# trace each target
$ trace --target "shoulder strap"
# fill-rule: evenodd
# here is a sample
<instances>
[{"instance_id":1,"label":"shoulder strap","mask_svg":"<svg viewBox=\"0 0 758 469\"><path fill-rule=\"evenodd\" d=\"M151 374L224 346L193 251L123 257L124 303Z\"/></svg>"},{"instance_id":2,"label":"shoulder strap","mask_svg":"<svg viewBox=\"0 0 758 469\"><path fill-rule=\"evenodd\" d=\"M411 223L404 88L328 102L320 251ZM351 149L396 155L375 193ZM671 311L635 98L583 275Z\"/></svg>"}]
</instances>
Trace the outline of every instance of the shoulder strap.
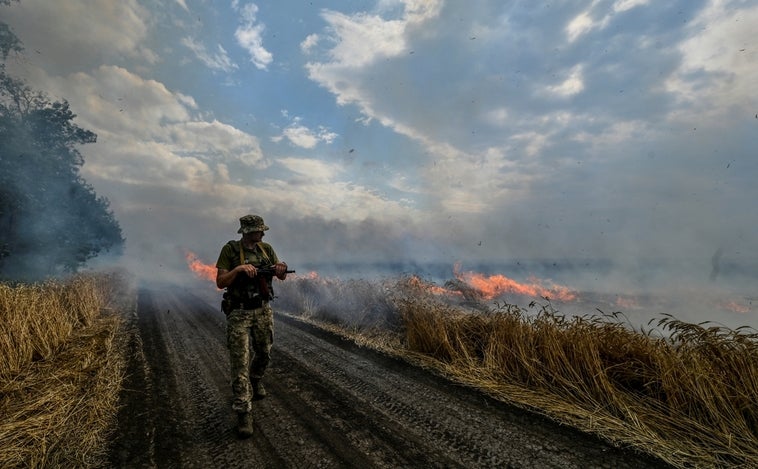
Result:
<instances>
[{"instance_id":1,"label":"shoulder strap","mask_svg":"<svg viewBox=\"0 0 758 469\"><path fill-rule=\"evenodd\" d=\"M263 256L266 260L268 264L271 264L271 261L264 247L264 243L262 242L257 243L257 244Z\"/></svg>"},{"instance_id":2,"label":"shoulder strap","mask_svg":"<svg viewBox=\"0 0 758 469\"><path fill-rule=\"evenodd\" d=\"M231 246L232 250L239 250L240 264L245 264L244 249L242 242L236 240L232 240L227 243ZM266 262L271 265L271 260L265 247L267 245L262 242L258 242L257 246Z\"/></svg>"}]
</instances>

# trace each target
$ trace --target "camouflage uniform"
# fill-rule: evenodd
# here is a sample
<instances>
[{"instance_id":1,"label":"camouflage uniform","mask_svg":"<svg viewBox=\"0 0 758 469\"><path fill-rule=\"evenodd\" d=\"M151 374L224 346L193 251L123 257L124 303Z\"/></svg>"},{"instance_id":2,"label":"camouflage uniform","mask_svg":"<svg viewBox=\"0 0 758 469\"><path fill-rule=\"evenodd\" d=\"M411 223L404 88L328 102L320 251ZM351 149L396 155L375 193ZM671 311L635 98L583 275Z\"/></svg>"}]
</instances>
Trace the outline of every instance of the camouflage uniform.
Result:
<instances>
[{"instance_id":1,"label":"camouflage uniform","mask_svg":"<svg viewBox=\"0 0 758 469\"><path fill-rule=\"evenodd\" d=\"M257 277L250 278L239 274L233 284L228 287L226 296L231 300L233 307L227 314L227 343L229 347L233 396L232 409L238 413L248 413L252 410L253 390L252 382L254 383L262 378L269 362L274 337L273 310L268 302L259 300L260 288ZM217 268L230 271L243 262L257 267L272 265L279 262L277 255L269 244L262 242L257 243L253 249L245 248L240 241L233 240L224 245L216 264ZM241 227L239 233L251 231L263 231L269 229L258 216L248 215L240 219ZM273 294L271 278L267 279L269 291Z\"/></svg>"},{"instance_id":2,"label":"camouflage uniform","mask_svg":"<svg viewBox=\"0 0 758 469\"><path fill-rule=\"evenodd\" d=\"M270 351L273 344L273 309L266 303L263 307L251 310L235 309L228 315L227 332L227 339L229 347L231 368L232 386L234 396L232 407L236 412L250 412L252 408L253 392L251 384L251 380L261 379L270 360Z\"/></svg>"}]
</instances>

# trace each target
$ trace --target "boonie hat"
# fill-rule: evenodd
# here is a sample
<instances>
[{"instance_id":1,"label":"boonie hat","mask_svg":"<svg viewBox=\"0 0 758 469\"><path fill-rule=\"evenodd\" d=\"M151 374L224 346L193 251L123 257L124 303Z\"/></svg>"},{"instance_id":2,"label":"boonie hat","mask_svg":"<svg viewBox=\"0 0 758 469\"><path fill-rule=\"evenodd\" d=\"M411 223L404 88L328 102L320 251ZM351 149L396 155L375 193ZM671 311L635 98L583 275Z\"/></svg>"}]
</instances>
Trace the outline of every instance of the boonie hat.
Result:
<instances>
[{"instance_id":1,"label":"boonie hat","mask_svg":"<svg viewBox=\"0 0 758 469\"><path fill-rule=\"evenodd\" d=\"M257 215L246 215L240 218L240 228L237 233L248 233L258 231L264 231L269 230L269 227L264 224L263 218Z\"/></svg>"}]
</instances>

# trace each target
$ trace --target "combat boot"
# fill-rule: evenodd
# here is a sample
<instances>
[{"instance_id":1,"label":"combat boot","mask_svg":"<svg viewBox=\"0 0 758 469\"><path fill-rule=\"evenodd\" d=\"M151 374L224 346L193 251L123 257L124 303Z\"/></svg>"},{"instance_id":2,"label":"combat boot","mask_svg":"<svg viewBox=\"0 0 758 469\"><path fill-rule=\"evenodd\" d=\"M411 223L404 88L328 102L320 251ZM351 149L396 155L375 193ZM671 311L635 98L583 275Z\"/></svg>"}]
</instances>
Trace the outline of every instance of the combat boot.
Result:
<instances>
[{"instance_id":1,"label":"combat boot","mask_svg":"<svg viewBox=\"0 0 758 469\"><path fill-rule=\"evenodd\" d=\"M239 412L238 415L238 421L237 430L239 438L250 438L253 434L253 421L252 412Z\"/></svg>"},{"instance_id":2,"label":"combat boot","mask_svg":"<svg viewBox=\"0 0 758 469\"><path fill-rule=\"evenodd\" d=\"M251 380L253 391L253 400L259 400L264 399L267 395L267 393L260 378L256 378Z\"/></svg>"}]
</instances>

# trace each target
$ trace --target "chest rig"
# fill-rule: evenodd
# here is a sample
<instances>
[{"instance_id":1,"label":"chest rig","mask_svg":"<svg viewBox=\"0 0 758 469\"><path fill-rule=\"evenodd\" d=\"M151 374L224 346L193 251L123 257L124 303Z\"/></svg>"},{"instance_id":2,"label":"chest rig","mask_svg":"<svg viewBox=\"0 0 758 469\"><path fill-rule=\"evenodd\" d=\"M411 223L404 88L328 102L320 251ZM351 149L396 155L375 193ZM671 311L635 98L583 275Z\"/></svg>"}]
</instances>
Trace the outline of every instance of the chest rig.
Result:
<instances>
[{"instance_id":1,"label":"chest rig","mask_svg":"<svg viewBox=\"0 0 758 469\"><path fill-rule=\"evenodd\" d=\"M238 309L254 309L261 308L265 302L270 301L273 297L272 276L261 274L251 277L245 274L238 274L232 284L228 287L223 295L222 305L222 309L227 316L231 311ZM256 246L260 255L260 263L257 265L246 258L242 242L236 241L231 241L228 243L234 251L238 243L239 249L239 265L251 264L258 268L271 263L270 259L262 243L257 243Z\"/></svg>"}]
</instances>

